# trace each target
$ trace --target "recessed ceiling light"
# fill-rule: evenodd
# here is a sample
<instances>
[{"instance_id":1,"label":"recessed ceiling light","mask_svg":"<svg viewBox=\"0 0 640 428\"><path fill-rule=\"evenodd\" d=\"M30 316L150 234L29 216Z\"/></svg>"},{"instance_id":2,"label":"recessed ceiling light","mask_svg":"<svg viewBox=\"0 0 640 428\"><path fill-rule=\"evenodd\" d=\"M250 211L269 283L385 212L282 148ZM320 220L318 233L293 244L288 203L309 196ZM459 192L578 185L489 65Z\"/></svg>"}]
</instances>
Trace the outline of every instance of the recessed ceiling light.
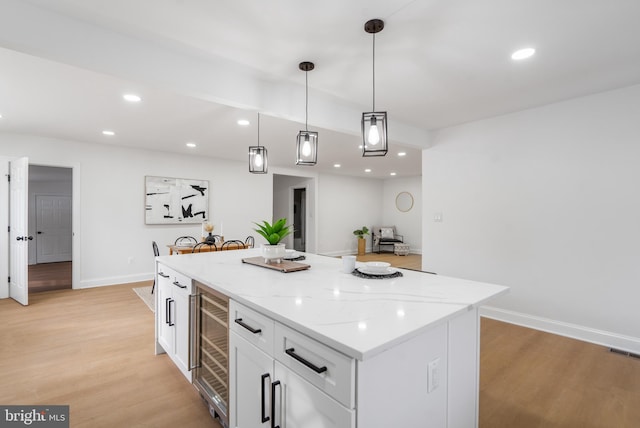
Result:
<instances>
[{"instance_id":1,"label":"recessed ceiling light","mask_svg":"<svg viewBox=\"0 0 640 428\"><path fill-rule=\"evenodd\" d=\"M250 125L250 121L245 119L239 119L237 122L238 125L242 126L246 126Z\"/></svg>"},{"instance_id":2,"label":"recessed ceiling light","mask_svg":"<svg viewBox=\"0 0 640 428\"><path fill-rule=\"evenodd\" d=\"M390 176L396 176L396 172L392 172L391 171Z\"/></svg>"},{"instance_id":3,"label":"recessed ceiling light","mask_svg":"<svg viewBox=\"0 0 640 428\"><path fill-rule=\"evenodd\" d=\"M141 97L135 94L124 94L123 97L126 101L131 102L139 102L141 101Z\"/></svg>"},{"instance_id":4,"label":"recessed ceiling light","mask_svg":"<svg viewBox=\"0 0 640 428\"><path fill-rule=\"evenodd\" d=\"M187 141L186 146L190 148L194 148L197 147L196 143L192 142L188 142Z\"/></svg>"},{"instance_id":5,"label":"recessed ceiling light","mask_svg":"<svg viewBox=\"0 0 640 428\"><path fill-rule=\"evenodd\" d=\"M2 118L2 114L0 114L0 120Z\"/></svg>"},{"instance_id":6,"label":"recessed ceiling light","mask_svg":"<svg viewBox=\"0 0 640 428\"><path fill-rule=\"evenodd\" d=\"M340 168L342 166L339 164L334 164L335 169L336 168Z\"/></svg>"},{"instance_id":7,"label":"recessed ceiling light","mask_svg":"<svg viewBox=\"0 0 640 428\"><path fill-rule=\"evenodd\" d=\"M363 145L359 145L358 148L358 149L362 150L363 149Z\"/></svg>"},{"instance_id":8,"label":"recessed ceiling light","mask_svg":"<svg viewBox=\"0 0 640 428\"><path fill-rule=\"evenodd\" d=\"M115 134L115 132L110 130L103 130L102 133L103 135L110 136L114 136Z\"/></svg>"},{"instance_id":9,"label":"recessed ceiling light","mask_svg":"<svg viewBox=\"0 0 640 428\"><path fill-rule=\"evenodd\" d=\"M406 152L399 152L397 155L400 157L406 156Z\"/></svg>"},{"instance_id":10,"label":"recessed ceiling light","mask_svg":"<svg viewBox=\"0 0 640 428\"><path fill-rule=\"evenodd\" d=\"M533 48L525 48L516 51L512 53L511 58L514 60L522 60L530 57L534 55L535 53L535 49Z\"/></svg>"},{"instance_id":11,"label":"recessed ceiling light","mask_svg":"<svg viewBox=\"0 0 640 428\"><path fill-rule=\"evenodd\" d=\"M368 168L364 170L364 172L369 173L373 170L370 169Z\"/></svg>"}]
</instances>

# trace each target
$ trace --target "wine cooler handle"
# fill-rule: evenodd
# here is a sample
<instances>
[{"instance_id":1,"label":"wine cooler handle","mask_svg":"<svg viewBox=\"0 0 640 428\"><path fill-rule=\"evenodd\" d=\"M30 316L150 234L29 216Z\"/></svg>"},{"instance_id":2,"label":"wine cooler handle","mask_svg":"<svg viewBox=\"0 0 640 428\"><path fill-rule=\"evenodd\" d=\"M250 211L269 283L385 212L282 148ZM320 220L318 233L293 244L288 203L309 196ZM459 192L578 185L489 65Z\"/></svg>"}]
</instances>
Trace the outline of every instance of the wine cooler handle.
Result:
<instances>
[{"instance_id":1,"label":"wine cooler handle","mask_svg":"<svg viewBox=\"0 0 640 428\"><path fill-rule=\"evenodd\" d=\"M290 348L285 350L286 354L290 356L314 371L319 374L324 372L328 370L326 366L321 367L317 367L317 366L298 355L294 353L295 349L294 348Z\"/></svg>"},{"instance_id":2,"label":"wine cooler handle","mask_svg":"<svg viewBox=\"0 0 640 428\"><path fill-rule=\"evenodd\" d=\"M269 421L270 417L266 415L265 395L265 379L270 379L270 373L266 373L261 375L261 422L264 423Z\"/></svg>"},{"instance_id":3,"label":"wine cooler handle","mask_svg":"<svg viewBox=\"0 0 640 428\"><path fill-rule=\"evenodd\" d=\"M197 323L197 319L196 315L198 311L197 302L196 298L200 295L189 295L189 331L188 335L189 339L188 350L188 370L190 371L194 369L199 367L199 360L194 363L194 359L197 353L196 348L196 339L199 335L199 326Z\"/></svg>"},{"instance_id":4,"label":"wine cooler handle","mask_svg":"<svg viewBox=\"0 0 640 428\"><path fill-rule=\"evenodd\" d=\"M281 385L281 381L276 381L272 383L271 388L271 397L272 395L271 402L271 428L280 428L280 426L275 424L276 414L276 402L275 393L276 387Z\"/></svg>"},{"instance_id":5,"label":"wine cooler handle","mask_svg":"<svg viewBox=\"0 0 640 428\"><path fill-rule=\"evenodd\" d=\"M237 318L239 319L235 319L234 322L240 325L251 332L251 333L256 334L261 333L261 329L255 329L252 327L243 322L243 319L241 318Z\"/></svg>"}]
</instances>

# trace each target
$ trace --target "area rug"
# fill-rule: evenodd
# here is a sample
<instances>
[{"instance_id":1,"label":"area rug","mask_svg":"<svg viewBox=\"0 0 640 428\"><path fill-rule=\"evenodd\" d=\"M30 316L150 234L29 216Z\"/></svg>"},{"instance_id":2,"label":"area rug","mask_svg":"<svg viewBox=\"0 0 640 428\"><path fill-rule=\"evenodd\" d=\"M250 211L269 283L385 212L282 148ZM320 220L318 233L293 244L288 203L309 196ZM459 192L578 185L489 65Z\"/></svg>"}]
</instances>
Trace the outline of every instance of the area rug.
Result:
<instances>
[{"instance_id":1,"label":"area rug","mask_svg":"<svg viewBox=\"0 0 640 428\"><path fill-rule=\"evenodd\" d=\"M133 288L133 290L144 302L148 306L151 311L155 313L155 295L151 294L152 286L147 286L145 287Z\"/></svg>"}]
</instances>

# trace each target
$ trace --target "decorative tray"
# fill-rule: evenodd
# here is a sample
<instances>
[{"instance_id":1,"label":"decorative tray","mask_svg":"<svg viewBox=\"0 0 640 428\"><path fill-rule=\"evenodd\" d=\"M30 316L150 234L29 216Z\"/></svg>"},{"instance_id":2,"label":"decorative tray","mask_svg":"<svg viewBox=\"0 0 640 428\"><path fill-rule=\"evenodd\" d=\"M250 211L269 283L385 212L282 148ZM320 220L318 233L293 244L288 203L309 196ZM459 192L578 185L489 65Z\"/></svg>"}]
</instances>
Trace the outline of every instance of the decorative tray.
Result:
<instances>
[{"instance_id":1,"label":"decorative tray","mask_svg":"<svg viewBox=\"0 0 640 428\"><path fill-rule=\"evenodd\" d=\"M309 269L311 265L300 263L293 261L284 260L280 263L265 263L263 257L257 256L259 257L243 258L241 262L279 271L286 273L298 271Z\"/></svg>"},{"instance_id":2,"label":"decorative tray","mask_svg":"<svg viewBox=\"0 0 640 428\"><path fill-rule=\"evenodd\" d=\"M352 273L354 276L367 279L384 279L401 277L404 275L400 271L394 270L390 271L389 273L379 274L367 273L360 270L362 268L356 268Z\"/></svg>"}]
</instances>

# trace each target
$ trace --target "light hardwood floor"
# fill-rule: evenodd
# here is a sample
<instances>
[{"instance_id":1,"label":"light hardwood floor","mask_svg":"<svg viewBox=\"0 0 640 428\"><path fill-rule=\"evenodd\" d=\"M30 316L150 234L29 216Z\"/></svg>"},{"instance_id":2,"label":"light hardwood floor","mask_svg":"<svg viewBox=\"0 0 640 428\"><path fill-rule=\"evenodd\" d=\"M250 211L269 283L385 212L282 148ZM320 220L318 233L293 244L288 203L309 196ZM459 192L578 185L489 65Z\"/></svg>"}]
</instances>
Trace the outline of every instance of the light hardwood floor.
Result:
<instances>
[{"instance_id":1,"label":"light hardwood floor","mask_svg":"<svg viewBox=\"0 0 640 428\"><path fill-rule=\"evenodd\" d=\"M37 293L30 297L30 306L23 307L11 299L0 300L0 404L66 404L70 405L71 427L220 427L209 415L199 395L180 373L166 355L154 356L154 315L131 288L151 283L137 283L81 290L65 290Z\"/></svg>"},{"instance_id":2,"label":"light hardwood floor","mask_svg":"<svg viewBox=\"0 0 640 428\"><path fill-rule=\"evenodd\" d=\"M47 263L28 265L28 276L29 294L45 291L49 291L63 289L72 289L72 262L65 262Z\"/></svg>"},{"instance_id":3,"label":"light hardwood floor","mask_svg":"<svg viewBox=\"0 0 640 428\"><path fill-rule=\"evenodd\" d=\"M30 306L23 307L8 298L0 301L0 404L70 404L71 427L220 427L210 417L197 392L182 376L166 355L154 356L153 351L154 332L153 314L131 288L148 284L140 283L80 290L64 290L40 293L30 297ZM635 428L640 426L640 360L609 353L603 347L483 318L481 331L480 428Z\"/></svg>"}]
</instances>

